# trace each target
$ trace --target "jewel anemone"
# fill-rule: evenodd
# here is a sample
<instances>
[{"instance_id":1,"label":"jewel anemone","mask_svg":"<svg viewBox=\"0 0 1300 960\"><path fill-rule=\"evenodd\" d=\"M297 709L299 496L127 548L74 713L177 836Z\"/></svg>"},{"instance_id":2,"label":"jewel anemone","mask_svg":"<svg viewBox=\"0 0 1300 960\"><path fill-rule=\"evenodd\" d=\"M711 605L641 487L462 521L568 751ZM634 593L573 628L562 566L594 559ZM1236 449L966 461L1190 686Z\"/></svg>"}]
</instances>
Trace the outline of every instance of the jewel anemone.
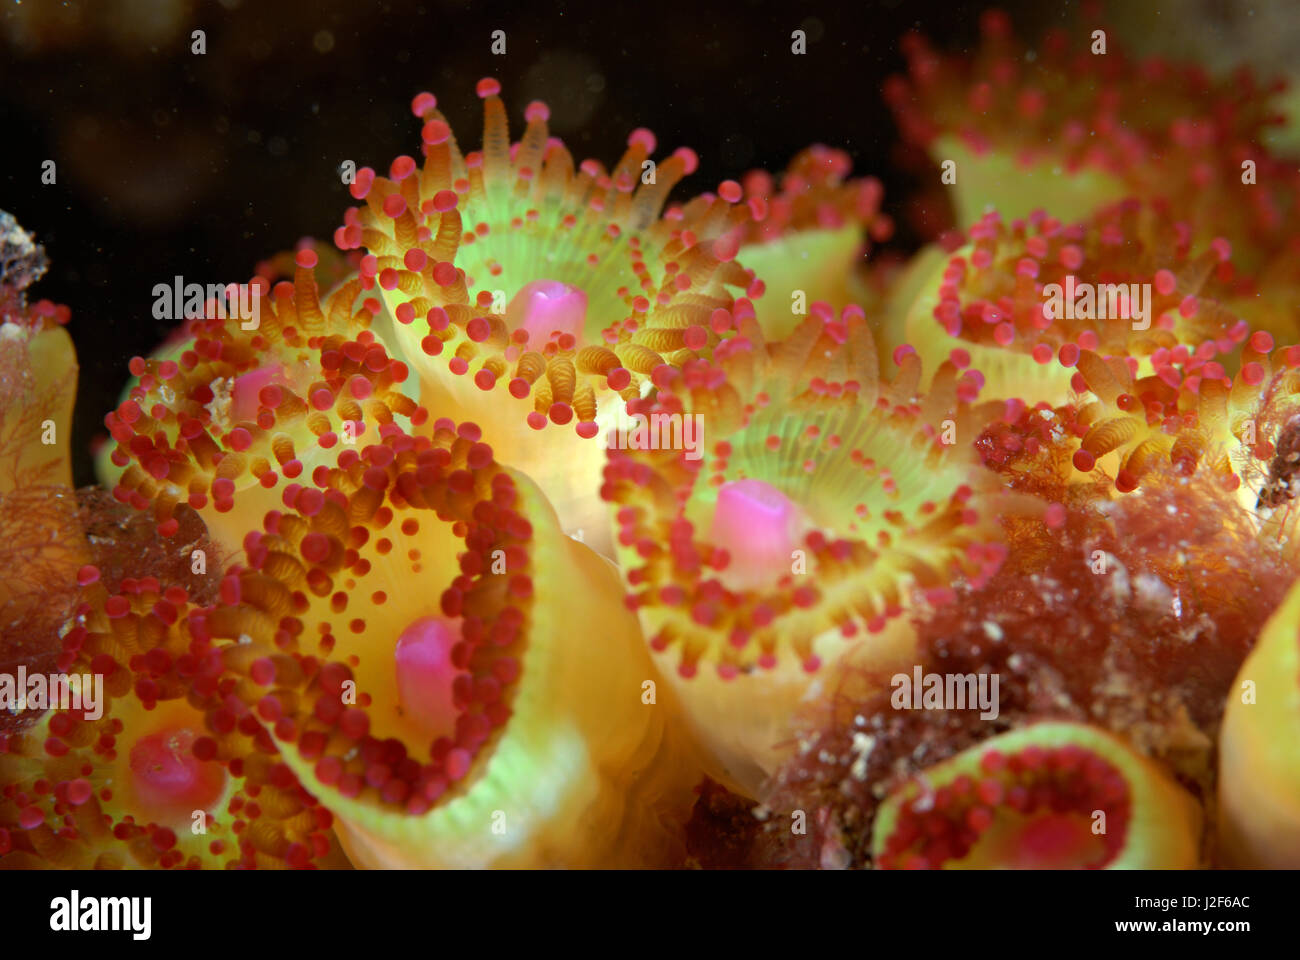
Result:
<instances>
[{"instance_id":1,"label":"jewel anemone","mask_svg":"<svg viewBox=\"0 0 1300 960\"><path fill-rule=\"evenodd\" d=\"M935 163L955 163L954 204L961 229L974 225L991 205L1011 220L1042 207L1066 222L1082 219L1101 208L1130 196L1164 200L1192 225L1194 240L1204 243L1221 234L1239 251L1241 267L1251 272L1274 258L1288 238L1288 224L1300 199L1300 178L1288 158L1272 155L1265 144L1268 131L1283 122L1273 101L1285 83L1259 84L1247 69L1225 78L1211 78L1203 67L1159 58L1132 59L1102 30L1105 53L1094 51L1098 33L1049 31L1035 49L1015 40L1007 14L990 10L981 17L982 43L970 57L937 53L918 33L905 37L901 48L909 63L909 75L892 77L883 89L905 140L925 149ZM1244 175L1249 160L1254 176Z\"/></svg>"},{"instance_id":2,"label":"jewel anemone","mask_svg":"<svg viewBox=\"0 0 1300 960\"><path fill-rule=\"evenodd\" d=\"M214 302L203 303L184 323L178 342L149 358L134 357L129 364L134 379L118 407L104 418L113 443L106 444L99 461L101 479L119 501L152 512L164 536L176 529L178 507L197 509L215 540L227 551L237 550L250 523L277 504L286 485L308 477L340 450L361 442L397 415L420 424L427 415L403 389L409 371L368 328L378 301L356 303L363 286L357 277L344 283L322 303L314 273L317 253L305 248L297 252L294 280L272 285L262 277L253 278L257 323L231 316Z\"/></svg>"},{"instance_id":3,"label":"jewel anemone","mask_svg":"<svg viewBox=\"0 0 1300 960\"><path fill-rule=\"evenodd\" d=\"M1171 463L1186 475L1203 464L1217 475L1226 493L1236 491L1243 504L1252 508L1262 506L1268 470L1300 392L1300 382L1294 369L1300 365L1300 347L1275 348L1270 334L1256 330L1236 352L1241 370L1230 378L1215 357L1215 344L1207 343L1193 351L1182 345L1156 351L1150 357L1155 373L1137 377L1136 363L1081 350L1076 360L1075 386L1087 397L1078 410L1073 430L1082 439L1071 460L1076 471L1088 474L1100 467L1113 477L1115 488L1123 494L1134 490L1157 463Z\"/></svg>"},{"instance_id":4,"label":"jewel anemone","mask_svg":"<svg viewBox=\"0 0 1300 960\"><path fill-rule=\"evenodd\" d=\"M0 850L7 866L74 869L169 868L273 868L342 865L330 833L332 818L275 757L272 745L251 713L237 718L220 704L230 681L220 682L220 661L196 639L187 591L177 585L163 588L156 578L123 579L120 592L109 592L99 581L99 570L91 564L78 574L87 589L63 638L59 670L73 676L102 676L103 696L96 710L52 709L30 727L0 737ZM236 725L260 741L259 748L220 758L209 727L231 734Z\"/></svg>"},{"instance_id":5,"label":"jewel anemone","mask_svg":"<svg viewBox=\"0 0 1300 960\"><path fill-rule=\"evenodd\" d=\"M89 868L307 865L330 854L330 816L290 778L269 784L264 757L252 755L222 766L196 754L193 746L204 733L204 714L194 706L192 680L198 662L186 646L183 617L190 600L175 571L192 571L189 545L211 546L192 511L178 510L175 547L186 547L182 562L168 562L152 527L143 538L107 497L72 490L68 432L78 370L71 342L62 328L69 311L40 300L28 310L20 299L7 301L0 333L0 427L6 458L0 478L0 555L15 572L0 587L0 662L5 678L64 675L77 678L79 693L97 702L69 709L38 703L0 713L0 855L6 868ZM127 576L139 569L170 574L166 589L155 576ZM185 577L203 587L205 577Z\"/></svg>"},{"instance_id":6,"label":"jewel anemone","mask_svg":"<svg viewBox=\"0 0 1300 960\"><path fill-rule=\"evenodd\" d=\"M652 433L648 445L632 437L625 450L611 450L602 493L614 512L629 604L637 613L658 665L681 697L696 733L715 759L710 774L752 797L787 747L789 716L822 664L852 654L883 665L909 657L913 639L903 614L920 594L940 603L954 578L984 578L1000 561L991 472L975 470L974 440L982 414L971 407L979 381L947 362L925 395L917 391L922 369L916 354L900 350L893 379L881 377L872 337L861 309L849 306L838 316L822 303L787 339L766 344L752 319L708 361L695 361L662 381L656 399L632 406L648 425L696 416L703 438L694 458Z\"/></svg>"},{"instance_id":7,"label":"jewel anemone","mask_svg":"<svg viewBox=\"0 0 1300 960\"><path fill-rule=\"evenodd\" d=\"M768 338L785 337L800 323L809 303L825 302L838 312L850 303L868 302L868 291L860 273L871 242L884 242L893 235L893 219L880 211L884 188L876 177L847 179L852 165L846 152L816 143L797 154L777 180L765 170L752 170L742 178L745 197L757 214L744 228L739 258L764 283L765 295L756 305L759 322ZM801 296L804 307L798 309L791 298Z\"/></svg>"},{"instance_id":8,"label":"jewel anemone","mask_svg":"<svg viewBox=\"0 0 1300 960\"><path fill-rule=\"evenodd\" d=\"M385 178L364 167L349 189L363 205L349 210L334 240L344 251L365 248L360 281L380 297L392 318L393 341L403 350L420 382L422 403L442 415L479 422L489 443L511 451L512 463L534 478L557 509L564 529L609 552L608 530L596 491L604 454L596 433L630 401L642 395L655 368L707 354L729 328L736 291L761 294L761 283L735 261L743 225L762 213L761 203L742 204L742 187L731 180L683 205L664 206L671 189L699 163L686 147L655 163L656 137L645 128L632 131L626 152L611 171L590 158L577 165L565 145L548 135L549 107L536 101L526 106L523 136L512 144L498 82L487 77L476 88L484 103L483 149L463 154L433 94L420 93L410 109L422 122L422 163L407 155L394 159Z\"/></svg>"},{"instance_id":9,"label":"jewel anemone","mask_svg":"<svg viewBox=\"0 0 1300 960\"><path fill-rule=\"evenodd\" d=\"M1224 304L1233 273L1228 243L1220 237L1202 250L1193 245L1189 227L1160 209L1131 200L1107 208L1079 223L1065 224L1041 210L1007 224L996 210L983 215L969 230L967 243L942 265L937 262L902 317L901 334L930 364L960 347L987 379L989 395L1060 404L1071 396L1070 376L1061 373L1083 349L1132 359L1146 366L1152 354L1186 342L1211 354L1228 353L1245 338L1249 326Z\"/></svg>"},{"instance_id":10,"label":"jewel anemone","mask_svg":"<svg viewBox=\"0 0 1300 960\"><path fill-rule=\"evenodd\" d=\"M209 719L209 728L226 732L242 713L260 726L285 767L334 813L342 845L353 863L363 867L599 866L665 863L680 857L670 825L688 816L695 769L678 737L670 697L642 698L656 677L633 617L620 603L616 574L605 560L562 532L552 509L529 479L498 465L476 426L440 419L418 436L386 423L372 443L338 453L337 465L317 472L311 484L286 487L283 509L270 512L245 539L246 563L232 566L221 583L221 602L199 619L199 632L215 653L232 694ZM582 597L582 629L574 629L571 604Z\"/></svg>"},{"instance_id":11,"label":"jewel anemone","mask_svg":"<svg viewBox=\"0 0 1300 960\"><path fill-rule=\"evenodd\" d=\"M873 846L876 867L884 869L984 868L1037 869L1087 868L1092 869L1194 869L1199 865L1203 818L1200 805L1162 769L1107 732L1081 724L1038 723L995 737L923 773L888 796L876 819Z\"/></svg>"}]
</instances>

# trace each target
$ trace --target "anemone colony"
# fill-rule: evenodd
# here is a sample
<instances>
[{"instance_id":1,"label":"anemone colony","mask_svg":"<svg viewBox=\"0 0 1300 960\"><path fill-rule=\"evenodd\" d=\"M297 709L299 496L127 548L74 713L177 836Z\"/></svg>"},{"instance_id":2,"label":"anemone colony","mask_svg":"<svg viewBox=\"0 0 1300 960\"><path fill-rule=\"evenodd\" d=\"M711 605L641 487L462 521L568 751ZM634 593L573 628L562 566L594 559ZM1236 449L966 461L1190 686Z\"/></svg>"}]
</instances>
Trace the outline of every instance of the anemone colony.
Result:
<instances>
[{"instance_id":1,"label":"anemone colony","mask_svg":"<svg viewBox=\"0 0 1300 960\"><path fill-rule=\"evenodd\" d=\"M634 130L614 167L574 159L534 101L514 142L497 81L482 79L483 149L465 152L429 92L414 97L421 152L357 174L332 252L309 244L258 269L254 328L207 304L153 357L136 357L98 462L103 487L73 491L67 437L77 373L65 308L26 297L45 267L39 247L5 219L0 359L0 672L102 677L98 709L9 702L0 714L0 867L765 866L1300 866L1300 567L1292 502L1300 461L1297 162L1260 147L1273 91L1165 61L1094 55L1053 34L1031 58L994 13L975 55L949 58L908 37L909 72L884 91L915 154L954 169L955 228L899 272L867 267L864 246L891 235L875 179L851 179L845 154L815 145L778 178L759 171L677 204L668 195L699 163L686 147L663 156L649 130ZM925 693L924 710L899 709L897 678L996 676L996 708L982 713ZM1064 310L1054 289L1120 291ZM698 450L681 443L686 420L703 425ZM605 442L632 422L633 442Z\"/></svg>"}]
</instances>

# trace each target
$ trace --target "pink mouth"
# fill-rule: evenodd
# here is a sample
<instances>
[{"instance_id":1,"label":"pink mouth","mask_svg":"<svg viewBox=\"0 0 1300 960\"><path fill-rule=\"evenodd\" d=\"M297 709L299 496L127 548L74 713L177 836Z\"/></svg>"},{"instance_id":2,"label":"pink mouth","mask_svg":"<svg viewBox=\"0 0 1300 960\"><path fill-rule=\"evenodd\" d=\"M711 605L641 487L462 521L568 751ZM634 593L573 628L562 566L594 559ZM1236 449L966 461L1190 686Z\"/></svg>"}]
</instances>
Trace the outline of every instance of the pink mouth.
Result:
<instances>
[{"instance_id":1,"label":"pink mouth","mask_svg":"<svg viewBox=\"0 0 1300 960\"><path fill-rule=\"evenodd\" d=\"M506 312L507 320L512 329L528 331L528 349L539 350L555 335L571 335L575 341L581 338L585 325L588 302L586 294L578 288L554 280L536 280L525 285L510 302Z\"/></svg>"},{"instance_id":2,"label":"pink mouth","mask_svg":"<svg viewBox=\"0 0 1300 960\"><path fill-rule=\"evenodd\" d=\"M226 772L219 764L202 762L193 755L193 746L196 736L192 730L183 728L164 730L141 739L131 748L129 760L133 789L145 808L161 819L176 817L188 819L194 810L211 810L218 802L226 788Z\"/></svg>"},{"instance_id":3,"label":"pink mouth","mask_svg":"<svg viewBox=\"0 0 1300 960\"><path fill-rule=\"evenodd\" d=\"M454 730L457 713L453 701L453 683L462 672L451 661L452 648L461 640L457 623L439 618L429 617L417 620L407 627L397 641L395 658L399 696L403 709L433 736L447 734Z\"/></svg>"},{"instance_id":4,"label":"pink mouth","mask_svg":"<svg viewBox=\"0 0 1300 960\"><path fill-rule=\"evenodd\" d=\"M798 511L792 501L773 486L755 479L743 479L728 483L720 488L713 517L710 540L713 544L729 552L731 560L727 568L728 578L742 588L771 584L791 571L792 555L797 543Z\"/></svg>"}]
</instances>

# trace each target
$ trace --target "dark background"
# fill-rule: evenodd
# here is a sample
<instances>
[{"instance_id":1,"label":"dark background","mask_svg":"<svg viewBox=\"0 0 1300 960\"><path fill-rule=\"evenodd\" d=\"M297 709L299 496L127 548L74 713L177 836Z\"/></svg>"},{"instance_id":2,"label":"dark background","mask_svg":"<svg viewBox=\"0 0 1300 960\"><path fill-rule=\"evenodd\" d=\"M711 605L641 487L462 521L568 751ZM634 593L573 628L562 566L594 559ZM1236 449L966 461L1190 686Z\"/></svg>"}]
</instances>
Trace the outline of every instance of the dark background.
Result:
<instances>
[{"instance_id":1,"label":"dark background","mask_svg":"<svg viewBox=\"0 0 1300 960\"><path fill-rule=\"evenodd\" d=\"M886 207L900 223L892 247L907 252L922 241L899 206L915 186L897 151L896 128L879 95L885 77L903 68L897 39L917 27L943 48L968 49L978 36L978 14L987 5L903 0L868 3L732 3L718 10L703 3L483 3L332 0L27 0L0 10L0 204L46 247L52 269L29 294L69 304L82 372L74 431L79 485L94 481L87 450L127 377L127 360L154 348L169 331L151 316L152 286L178 275L202 283L246 280L257 262L312 234L327 243L351 200L336 171L345 158L386 172L390 159L404 152L418 157L420 123L408 112L411 96L433 90L466 149L477 147L482 111L473 84L485 74L499 78L516 136L527 101L544 98L552 107L551 127L576 156L615 162L633 128L646 125L659 137L658 157L682 144L698 151L701 169L677 189L681 199L759 166L777 172L808 143L823 142L850 152L856 174L874 173L886 183ZM1078 4L1006 3L1021 33L1030 36L1077 13ZM791 32L800 27L809 35L806 56L791 55ZM490 54L490 33L506 30L507 55ZM191 55L191 30L206 31L207 55ZM41 163L56 160L58 184L40 184Z\"/></svg>"}]
</instances>

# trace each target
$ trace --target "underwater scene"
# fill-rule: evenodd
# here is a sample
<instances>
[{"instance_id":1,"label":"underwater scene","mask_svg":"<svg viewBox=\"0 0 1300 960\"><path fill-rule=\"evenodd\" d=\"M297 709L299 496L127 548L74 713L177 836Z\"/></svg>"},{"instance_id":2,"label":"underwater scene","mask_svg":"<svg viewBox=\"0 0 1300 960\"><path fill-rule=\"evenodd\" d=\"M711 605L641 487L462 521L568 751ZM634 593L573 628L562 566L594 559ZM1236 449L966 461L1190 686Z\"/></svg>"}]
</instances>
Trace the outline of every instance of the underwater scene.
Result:
<instances>
[{"instance_id":1,"label":"underwater scene","mask_svg":"<svg viewBox=\"0 0 1300 960\"><path fill-rule=\"evenodd\" d=\"M1300 858L1300 102L1300 9L1290 2L753 4L518 5L200 0L5 0L0 17L0 869L1296 869Z\"/></svg>"}]
</instances>

